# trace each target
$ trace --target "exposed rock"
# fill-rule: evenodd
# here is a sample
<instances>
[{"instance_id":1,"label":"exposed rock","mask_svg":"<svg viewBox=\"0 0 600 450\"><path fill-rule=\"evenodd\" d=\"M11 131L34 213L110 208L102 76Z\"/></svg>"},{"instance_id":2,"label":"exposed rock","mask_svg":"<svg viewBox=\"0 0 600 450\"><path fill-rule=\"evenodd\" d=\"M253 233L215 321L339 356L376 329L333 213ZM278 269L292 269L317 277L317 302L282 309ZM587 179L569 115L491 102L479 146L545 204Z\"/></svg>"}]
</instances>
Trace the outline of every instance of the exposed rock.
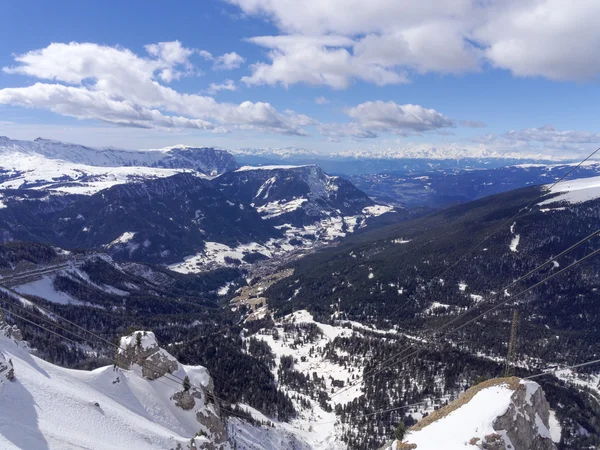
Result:
<instances>
[{"instance_id":1,"label":"exposed rock","mask_svg":"<svg viewBox=\"0 0 600 450\"><path fill-rule=\"evenodd\" d=\"M466 443L475 450L557 450L550 431L550 408L542 389L537 383L513 377L488 380L470 388L455 401L433 412L409 429L404 442L396 441L386 446L386 450L402 450L412 448L418 450L437 450L445 445L449 448L461 448Z\"/></svg>"},{"instance_id":2,"label":"exposed rock","mask_svg":"<svg viewBox=\"0 0 600 450\"><path fill-rule=\"evenodd\" d=\"M13 381L15 376L12 361L9 359L7 360L4 354L0 352L0 384L1 386L4 380Z\"/></svg>"},{"instance_id":3,"label":"exposed rock","mask_svg":"<svg viewBox=\"0 0 600 450\"><path fill-rule=\"evenodd\" d=\"M166 351L160 348L153 333L148 331L137 331L127 336L121 338L118 359L119 366L126 369L130 369L134 363L138 365L142 368L142 376L150 380L160 378L168 373L172 373L178 369L178 363L176 359Z\"/></svg>"},{"instance_id":4,"label":"exposed rock","mask_svg":"<svg viewBox=\"0 0 600 450\"><path fill-rule=\"evenodd\" d=\"M228 440L227 429L224 421L220 416L219 404L215 402L213 382L206 371L206 375L201 384L192 381L193 384L189 390L184 390L174 393L171 398L178 407L195 414L197 420L206 434L206 438L196 439L196 448L207 450L219 450L227 444ZM168 374L172 374L182 368L174 357L165 350L159 347L154 334L149 331L136 331L120 339L119 352L117 359L119 367L126 369L141 368L142 376L149 380L155 380ZM194 368L196 375L199 369L205 371L203 368ZM192 374L188 373L189 377L193 378Z\"/></svg>"},{"instance_id":5,"label":"exposed rock","mask_svg":"<svg viewBox=\"0 0 600 450\"><path fill-rule=\"evenodd\" d=\"M511 397L511 403L506 413L496 419L493 425L494 429L505 437L510 443L500 449L506 448L536 450L555 450L556 446L552 440L549 428L550 407L540 386L536 383L528 381L523 381ZM513 447L508 447L511 443Z\"/></svg>"},{"instance_id":6,"label":"exposed rock","mask_svg":"<svg viewBox=\"0 0 600 450\"><path fill-rule=\"evenodd\" d=\"M183 391L175 393L172 398L175 402L177 406L185 410L190 410L194 408L196 404L194 398L189 391Z\"/></svg>"},{"instance_id":7,"label":"exposed rock","mask_svg":"<svg viewBox=\"0 0 600 450\"><path fill-rule=\"evenodd\" d=\"M0 336L4 336L10 339L17 341L22 341L23 339L22 333L20 329L15 325L9 325L6 321L4 314L0 310Z\"/></svg>"}]
</instances>

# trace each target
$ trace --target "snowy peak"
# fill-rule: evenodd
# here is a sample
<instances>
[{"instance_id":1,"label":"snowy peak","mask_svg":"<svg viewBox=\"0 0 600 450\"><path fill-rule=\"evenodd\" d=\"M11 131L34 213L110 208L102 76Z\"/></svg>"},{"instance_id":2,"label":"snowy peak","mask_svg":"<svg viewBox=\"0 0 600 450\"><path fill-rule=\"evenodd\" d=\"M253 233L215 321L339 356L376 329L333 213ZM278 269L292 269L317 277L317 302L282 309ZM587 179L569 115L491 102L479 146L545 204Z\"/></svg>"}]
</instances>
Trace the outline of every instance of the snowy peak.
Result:
<instances>
[{"instance_id":1,"label":"snowy peak","mask_svg":"<svg viewBox=\"0 0 600 450\"><path fill-rule=\"evenodd\" d=\"M462 396L448 405L433 412L408 430L402 442L396 441L386 450L414 449L423 450L457 450L473 448L480 448L496 450L519 449L556 450L555 442L560 441L560 428L546 400L543 390L537 383L512 377L488 380L467 390Z\"/></svg>"},{"instance_id":2,"label":"snowy peak","mask_svg":"<svg viewBox=\"0 0 600 450\"><path fill-rule=\"evenodd\" d=\"M210 176L214 176L236 168L237 164L234 157L224 150L207 147L197 147L177 146L154 150L99 149L47 139L38 138L33 141L12 140L6 137L0 137L0 156L12 162L13 169L19 169L18 165L19 155L23 158L32 157L42 157L46 159L60 162L97 167L127 167L131 166L194 170Z\"/></svg>"},{"instance_id":3,"label":"snowy peak","mask_svg":"<svg viewBox=\"0 0 600 450\"><path fill-rule=\"evenodd\" d=\"M327 217L361 214L364 208L372 206L373 202L363 193L346 180L328 175L316 165L306 165L304 166L280 166L246 167L224 174L215 180L221 191L232 197L255 206L264 218L270 219L282 224L306 225Z\"/></svg>"}]
</instances>

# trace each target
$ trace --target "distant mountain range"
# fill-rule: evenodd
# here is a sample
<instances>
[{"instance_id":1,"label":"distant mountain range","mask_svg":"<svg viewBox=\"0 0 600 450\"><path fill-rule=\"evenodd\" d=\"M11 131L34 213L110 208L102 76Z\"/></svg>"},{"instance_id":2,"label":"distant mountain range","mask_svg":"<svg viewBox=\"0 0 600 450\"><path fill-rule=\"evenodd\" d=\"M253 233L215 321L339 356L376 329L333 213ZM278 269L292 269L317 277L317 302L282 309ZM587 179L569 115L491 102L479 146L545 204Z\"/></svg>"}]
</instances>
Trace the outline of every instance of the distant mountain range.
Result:
<instances>
[{"instance_id":1,"label":"distant mountain range","mask_svg":"<svg viewBox=\"0 0 600 450\"><path fill-rule=\"evenodd\" d=\"M50 243L67 248L102 249L116 258L174 265L175 270L193 272L216 266L239 266L303 249L344 236L365 226L368 219L392 211L391 207L377 204L346 180L328 175L316 166L239 167L234 157L224 150L209 148L170 147L158 150L131 151L110 149L102 150L41 139L33 141L15 141L3 137L0 144L0 240L20 240Z\"/></svg>"},{"instance_id":2,"label":"distant mountain range","mask_svg":"<svg viewBox=\"0 0 600 450\"><path fill-rule=\"evenodd\" d=\"M466 149L457 147L443 148L391 149L377 151L351 150L326 154L300 148L288 147L284 148L268 148L264 149L246 148L232 151L241 164L255 165L272 164L316 164L331 174L358 175L394 172L397 175L413 175L435 170L465 170L488 169L527 163L547 164L572 162L571 158L535 153L505 153L475 148Z\"/></svg>"},{"instance_id":3,"label":"distant mountain range","mask_svg":"<svg viewBox=\"0 0 600 450\"><path fill-rule=\"evenodd\" d=\"M473 170L461 170L447 169L429 170L423 173L411 175L399 172L357 175L348 177L356 186L378 201L405 207L426 206L434 208L449 206L524 187L553 183L575 168L575 163L569 164L521 164L504 167ZM596 177L600 175L600 162L590 161L579 167L569 176L563 184L574 178Z\"/></svg>"}]
</instances>

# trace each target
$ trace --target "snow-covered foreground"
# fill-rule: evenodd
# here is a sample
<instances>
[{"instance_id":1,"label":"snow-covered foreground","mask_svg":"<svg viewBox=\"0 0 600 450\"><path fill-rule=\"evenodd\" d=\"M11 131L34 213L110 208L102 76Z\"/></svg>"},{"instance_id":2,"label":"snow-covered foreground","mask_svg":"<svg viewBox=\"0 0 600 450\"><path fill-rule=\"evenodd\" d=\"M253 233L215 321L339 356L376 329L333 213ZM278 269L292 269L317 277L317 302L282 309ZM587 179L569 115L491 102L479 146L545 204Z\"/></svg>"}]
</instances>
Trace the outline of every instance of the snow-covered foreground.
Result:
<instances>
[{"instance_id":1,"label":"snow-covered foreground","mask_svg":"<svg viewBox=\"0 0 600 450\"><path fill-rule=\"evenodd\" d=\"M509 436L520 433L528 439L538 441L547 439L545 446L540 446L535 448L550 448L552 442L560 441L561 430L553 411L544 410L543 392L537 383L524 380L515 382L508 378L509 382L503 382L486 386L479 390L470 398L458 401L435 413L439 415L421 426L417 425L414 430L409 430L403 441L402 447L397 440L386 450L396 450L402 448L412 448L411 443L417 450L460 450L478 448L525 448L512 442ZM503 422L499 419L506 414L511 415L511 430L501 429ZM521 424L522 430L517 430L518 416L523 420ZM545 423L541 416L544 412L548 416ZM490 447L490 442L497 442L498 447ZM531 435L526 432L526 427L531 427ZM521 395L516 394L518 390L522 390Z\"/></svg>"},{"instance_id":2,"label":"snow-covered foreground","mask_svg":"<svg viewBox=\"0 0 600 450\"><path fill-rule=\"evenodd\" d=\"M0 384L0 449L113 449L117 448L140 449L171 449L179 443L185 446L203 428L196 419L195 410L186 411L176 406L171 397L181 389L181 384L162 378L151 381L143 378L138 370L114 370L112 366L99 368L93 371L83 371L61 368L29 354L27 349L2 335L0 339L0 351L14 364L15 380ZM180 365L174 375L181 377L188 375L195 385L207 385L209 378L206 368ZM197 444L201 443L206 438L196 438Z\"/></svg>"}]
</instances>

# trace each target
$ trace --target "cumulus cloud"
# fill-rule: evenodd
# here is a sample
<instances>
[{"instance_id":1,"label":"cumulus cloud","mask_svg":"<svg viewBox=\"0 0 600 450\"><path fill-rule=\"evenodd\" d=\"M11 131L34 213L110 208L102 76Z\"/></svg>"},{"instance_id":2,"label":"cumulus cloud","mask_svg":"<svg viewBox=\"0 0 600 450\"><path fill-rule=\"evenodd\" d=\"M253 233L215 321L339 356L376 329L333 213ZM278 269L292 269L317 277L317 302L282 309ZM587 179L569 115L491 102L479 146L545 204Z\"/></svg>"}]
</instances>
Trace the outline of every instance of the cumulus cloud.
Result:
<instances>
[{"instance_id":1,"label":"cumulus cloud","mask_svg":"<svg viewBox=\"0 0 600 450\"><path fill-rule=\"evenodd\" d=\"M43 49L28 52L15 58L18 65L3 69L8 73L27 75L47 82L39 82L29 87L0 89L0 104L7 104L46 109L65 115L81 119L94 119L119 125L143 127L187 127L221 131L225 128L237 128L287 134L306 135L306 131L301 128L305 120L294 113L281 113L268 103L247 101L240 104L219 103L210 97L193 94L181 93L163 84L176 78L191 67L190 57L196 51L183 47L178 41L147 45L148 56L140 56L125 48L105 46L91 43L54 43Z\"/></svg>"},{"instance_id":2,"label":"cumulus cloud","mask_svg":"<svg viewBox=\"0 0 600 450\"><path fill-rule=\"evenodd\" d=\"M455 126L454 122L447 117L433 109L427 109L419 105L408 104L404 105L399 105L392 101L387 102L379 101L372 102L370 101L358 105L347 110L346 113L358 123L366 129L378 131L389 131L400 134L430 131Z\"/></svg>"},{"instance_id":3,"label":"cumulus cloud","mask_svg":"<svg viewBox=\"0 0 600 450\"><path fill-rule=\"evenodd\" d=\"M230 70L239 68L246 60L235 52L230 52L232 53L227 53L216 58L213 67L216 70Z\"/></svg>"},{"instance_id":4,"label":"cumulus cloud","mask_svg":"<svg viewBox=\"0 0 600 450\"><path fill-rule=\"evenodd\" d=\"M475 128L484 128L487 126L485 122L480 121L468 120L462 120L461 122L460 120L460 125L464 127Z\"/></svg>"},{"instance_id":5,"label":"cumulus cloud","mask_svg":"<svg viewBox=\"0 0 600 450\"><path fill-rule=\"evenodd\" d=\"M250 39L251 42L270 48L268 55L271 62L267 63L262 62L251 65L252 75L241 78L247 85L275 85L280 84L286 87L293 84L302 83L313 85L325 85L337 89L345 89L351 84L352 80L361 80L381 86L389 84L404 83L408 81L405 74L396 71L388 66L376 63L372 63L356 57L348 49L342 46L352 42L345 38L326 37L321 40L317 37L311 36L306 37L300 36L265 36Z\"/></svg>"},{"instance_id":6,"label":"cumulus cloud","mask_svg":"<svg viewBox=\"0 0 600 450\"><path fill-rule=\"evenodd\" d=\"M216 83L211 83L206 91L208 94L213 95L219 92L220 91L236 91L237 87L234 81L230 79L226 80L225 81L225 82L220 84Z\"/></svg>"},{"instance_id":7,"label":"cumulus cloud","mask_svg":"<svg viewBox=\"0 0 600 450\"><path fill-rule=\"evenodd\" d=\"M342 124L319 124L319 130L323 136L338 139L344 137L348 137L356 139L376 138L381 133L390 133L403 136L415 135L427 132L444 133L444 128L455 127L454 121L433 109L428 109L421 106L412 104L400 105L392 101L387 102L379 101L365 102L345 110L345 112L353 121Z\"/></svg>"},{"instance_id":8,"label":"cumulus cloud","mask_svg":"<svg viewBox=\"0 0 600 450\"><path fill-rule=\"evenodd\" d=\"M318 96L320 97L315 98L315 103L319 105L323 105L331 103L330 102L328 99L323 96Z\"/></svg>"},{"instance_id":9,"label":"cumulus cloud","mask_svg":"<svg viewBox=\"0 0 600 450\"><path fill-rule=\"evenodd\" d=\"M302 2L291 0L227 0L240 8L248 16L265 17L274 23L280 32L280 36L261 36L249 40L270 50L267 61L252 65L252 74L243 80L249 84L280 84L286 86L297 83L325 85L340 89L347 88L353 79L381 85L407 82L412 73L449 73L456 74L480 70L487 65L507 70L518 76L540 76L555 80L575 80L596 79L600 74L600 61L596 56L600 43L600 28L596 26L595 19L600 13L600 3L596 0L578 0L575 4L561 0L512 0L477 2L470 0L416 2L412 0L308 0Z\"/></svg>"}]
</instances>

